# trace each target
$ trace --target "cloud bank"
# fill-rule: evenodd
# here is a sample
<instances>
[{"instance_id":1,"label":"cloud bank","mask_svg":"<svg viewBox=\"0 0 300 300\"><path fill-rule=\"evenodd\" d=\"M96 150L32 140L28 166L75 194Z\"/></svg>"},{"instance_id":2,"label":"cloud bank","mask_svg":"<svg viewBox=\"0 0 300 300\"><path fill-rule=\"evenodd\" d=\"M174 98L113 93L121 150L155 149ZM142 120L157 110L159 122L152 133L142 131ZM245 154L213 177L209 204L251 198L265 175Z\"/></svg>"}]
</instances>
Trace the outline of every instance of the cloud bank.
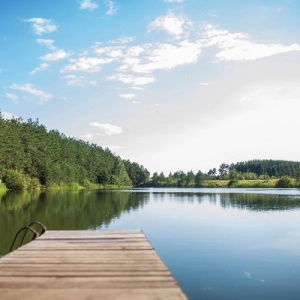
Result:
<instances>
[{"instance_id":1,"label":"cloud bank","mask_svg":"<svg viewBox=\"0 0 300 300\"><path fill-rule=\"evenodd\" d=\"M56 31L58 28L53 22L51 19L37 18L30 18L23 21L28 22L32 24L32 28L35 34L40 35L42 35L46 33L50 33Z\"/></svg>"}]
</instances>

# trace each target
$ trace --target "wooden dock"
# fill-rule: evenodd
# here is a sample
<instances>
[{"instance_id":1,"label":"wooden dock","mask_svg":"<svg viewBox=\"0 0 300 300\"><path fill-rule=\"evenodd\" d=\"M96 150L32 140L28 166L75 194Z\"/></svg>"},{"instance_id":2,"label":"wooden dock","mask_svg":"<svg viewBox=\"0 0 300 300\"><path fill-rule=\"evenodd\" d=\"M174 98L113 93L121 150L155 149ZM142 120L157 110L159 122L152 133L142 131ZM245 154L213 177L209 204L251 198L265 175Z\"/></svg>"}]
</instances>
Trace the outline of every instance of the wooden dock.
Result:
<instances>
[{"instance_id":1,"label":"wooden dock","mask_svg":"<svg viewBox=\"0 0 300 300\"><path fill-rule=\"evenodd\" d=\"M170 272L161 260L141 230L135 230L129 231L48 231L40 237L5 256L0 259L0 300L33 299L49 299L53 300L66 299L123 299L187 299Z\"/></svg>"}]
</instances>

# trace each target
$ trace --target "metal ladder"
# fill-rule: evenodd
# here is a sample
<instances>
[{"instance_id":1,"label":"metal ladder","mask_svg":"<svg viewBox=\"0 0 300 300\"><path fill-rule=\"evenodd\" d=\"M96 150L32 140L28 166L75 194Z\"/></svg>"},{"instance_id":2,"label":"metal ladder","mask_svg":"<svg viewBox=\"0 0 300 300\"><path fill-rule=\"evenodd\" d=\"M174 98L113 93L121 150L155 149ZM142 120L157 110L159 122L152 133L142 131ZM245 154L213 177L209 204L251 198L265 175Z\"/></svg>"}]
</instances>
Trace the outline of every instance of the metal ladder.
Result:
<instances>
[{"instance_id":1,"label":"metal ladder","mask_svg":"<svg viewBox=\"0 0 300 300\"><path fill-rule=\"evenodd\" d=\"M45 233L47 229L42 223L37 221L33 221L27 226L22 227L17 233L13 241L10 249L9 252L12 252L13 250L14 245L20 233L24 231L23 237L19 246L20 248L23 244L27 233L29 231L33 233L33 237L32 240L33 240ZM30 226L34 225L35 224L39 225L42 229L40 233L39 233L34 229Z\"/></svg>"}]
</instances>

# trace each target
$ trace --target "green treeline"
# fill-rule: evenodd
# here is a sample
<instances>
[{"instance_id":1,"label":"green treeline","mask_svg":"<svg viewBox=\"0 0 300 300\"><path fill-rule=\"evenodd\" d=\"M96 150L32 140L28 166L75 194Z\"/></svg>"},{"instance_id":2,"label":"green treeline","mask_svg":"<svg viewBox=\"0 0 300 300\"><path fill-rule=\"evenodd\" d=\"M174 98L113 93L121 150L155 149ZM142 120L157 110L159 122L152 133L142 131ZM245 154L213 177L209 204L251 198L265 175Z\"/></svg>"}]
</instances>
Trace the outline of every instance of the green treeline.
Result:
<instances>
[{"instance_id":1,"label":"green treeline","mask_svg":"<svg viewBox=\"0 0 300 300\"><path fill-rule=\"evenodd\" d=\"M279 160L252 160L245 162L241 162L231 165L230 169L235 169L239 172L243 173L248 172L252 172L258 175L258 176L263 175L267 175L270 177L275 177L288 176L296 178L300 177L300 162L289 161Z\"/></svg>"},{"instance_id":2,"label":"green treeline","mask_svg":"<svg viewBox=\"0 0 300 300\"><path fill-rule=\"evenodd\" d=\"M104 149L96 145L76 139L68 137L56 130L47 131L46 127L38 122L30 119L26 122L21 119L17 119L5 120L0 113L0 182L1 180L0 190L3 189L3 182L8 189L20 190L29 189L37 189L41 187L60 187L77 188L82 187L95 188L111 186L119 187L124 186L141 185L148 181L149 177L149 173L144 167L129 161L124 161L119 157L112 153L108 148Z\"/></svg>"},{"instance_id":3,"label":"green treeline","mask_svg":"<svg viewBox=\"0 0 300 300\"><path fill-rule=\"evenodd\" d=\"M51 188L67 188L71 189L86 188L102 188L140 186L165 187L289 187L300 187L300 162L277 160L255 160L235 163L230 165L223 163L217 168L210 169L207 173L190 171L186 173L178 171L167 176L162 173L155 172L151 178L147 169L137 163L122 159L111 152L108 148L104 149L94 144L66 136L56 130L48 131L44 125L39 124L38 120L34 121L30 119L26 122L20 118L16 119L5 120L0 112L0 193L7 188L15 190L38 189L42 187Z\"/></svg>"},{"instance_id":4,"label":"green treeline","mask_svg":"<svg viewBox=\"0 0 300 300\"><path fill-rule=\"evenodd\" d=\"M251 160L253 161L241 162L231 165L223 163L217 168L210 169L207 173L203 173L199 170L196 174L192 171L185 173L182 171L171 173L167 176L162 173L154 173L148 186L159 187L240 187L280 187L284 188L291 187L300 187L300 162L277 160Z\"/></svg>"}]
</instances>

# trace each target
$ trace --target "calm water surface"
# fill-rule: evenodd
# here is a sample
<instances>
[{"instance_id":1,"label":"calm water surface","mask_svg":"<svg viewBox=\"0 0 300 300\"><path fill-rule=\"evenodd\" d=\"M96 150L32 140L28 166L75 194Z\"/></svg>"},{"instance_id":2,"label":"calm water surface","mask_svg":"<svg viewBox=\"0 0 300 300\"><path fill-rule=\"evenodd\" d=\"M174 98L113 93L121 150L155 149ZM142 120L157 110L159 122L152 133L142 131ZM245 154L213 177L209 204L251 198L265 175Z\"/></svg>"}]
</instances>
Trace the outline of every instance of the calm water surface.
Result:
<instances>
[{"instance_id":1,"label":"calm water surface","mask_svg":"<svg viewBox=\"0 0 300 300\"><path fill-rule=\"evenodd\" d=\"M118 229L142 229L190 299L300 299L300 190L294 189L137 189L122 191L92 191L25 193L9 193L0 197L0 255L7 253L13 238L18 229L35 219L45 223L49 230L70 229L88 229L95 230Z\"/></svg>"}]
</instances>

